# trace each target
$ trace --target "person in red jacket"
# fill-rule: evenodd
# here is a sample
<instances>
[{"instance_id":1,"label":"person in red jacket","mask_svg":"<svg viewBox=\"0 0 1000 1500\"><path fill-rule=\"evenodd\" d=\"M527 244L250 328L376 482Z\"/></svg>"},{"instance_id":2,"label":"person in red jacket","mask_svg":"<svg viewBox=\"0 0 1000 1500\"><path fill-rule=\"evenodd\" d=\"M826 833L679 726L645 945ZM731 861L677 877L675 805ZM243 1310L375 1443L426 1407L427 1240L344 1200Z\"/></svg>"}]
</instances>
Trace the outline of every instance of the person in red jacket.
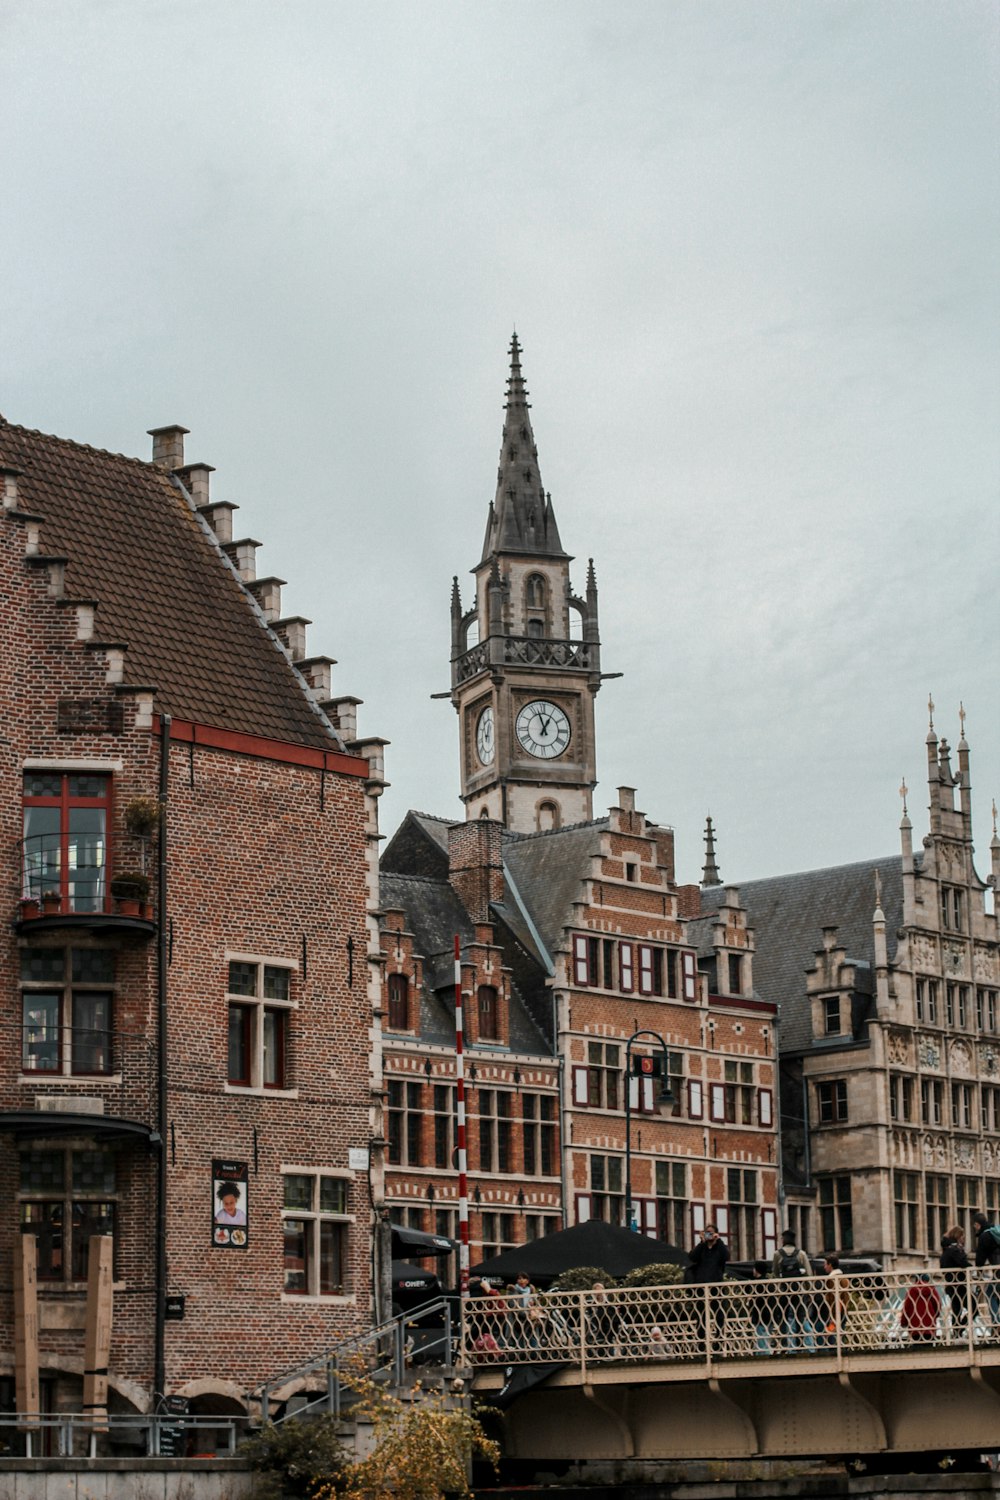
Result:
<instances>
[{"instance_id":1,"label":"person in red jacket","mask_svg":"<svg viewBox=\"0 0 1000 1500\"><path fill-rule=\"evenodd\" d=\"M941 1310L941 1297L939 1291L930 1281L930 1277L922 1272L906 1293L901 1312L901 1322L913 1342L927 1342L934 1339Z\"/></svg>"}]
</instances>

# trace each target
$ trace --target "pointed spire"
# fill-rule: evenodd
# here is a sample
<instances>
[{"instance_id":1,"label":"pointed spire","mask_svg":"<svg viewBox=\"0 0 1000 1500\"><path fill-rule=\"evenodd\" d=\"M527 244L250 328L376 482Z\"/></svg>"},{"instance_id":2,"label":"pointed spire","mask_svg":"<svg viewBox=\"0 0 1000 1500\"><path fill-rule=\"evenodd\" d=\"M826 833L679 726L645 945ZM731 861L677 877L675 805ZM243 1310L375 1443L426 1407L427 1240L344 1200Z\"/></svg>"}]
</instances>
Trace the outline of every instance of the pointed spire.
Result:
<instances>
[{"instance_id":1,"label":"pointed spire","mask_svg":"<svg viewBox=\"0 0 1000 1500\"><path fill-rule=\"evenodd\" d=\"M510 344L510 371L507 383L505 413L495 499L490 509L483 552L483 560L498 552L529 554L548 557L564 557L550 497L542 485L530 415L530 405L521 367L521 348L515 331Z\"/></svg>"},{"instance_id":2,"label":"pointed spire","mask_svg":"<svg viewBox=\"0 0 1000 1500\"><path fill-rule=\"evenodd\" d=\"M901 782L899 793L902 799L903 807L903 819L908 821L908 808L907 804L908 788L904 777Z\"/></svg>"},{"instance_id":3,"label":"pointed spire","mask_svg":"<svg viewBox=\"0 0 1000 1500\"><path fill-rule=\"evenodd\" d=\"M453 583L451 595L451 611L453 616L461 616L462 611L459 585L459 581L457 575L453 577Z\"/></svg>"},{"instance_id":4,"label":"pointed spire","mask_svg":"<svg viewBox=\"0 0 1000 1500\"><path fill-rule=\"evenodd\" d=\"M936 743L937 738L935 732L933 714L934 716L935 707L932 696L929 693L928 702L929 729L927 739L927 743Z\"/></svg>"},{"instance_id":5,"label":"pointed spire","mask_svg":"<svg viewBox=\"0 0 1000 1500\"><path fill-rule=\"evenodd\" d=\"M959 749L967 748L965 732L966 711L964 709L964 703L960 700L959 714L960 724L960 734Z\"/></svg>"},{"instance_id":6,"label":"pointed spire","mask_svg":"<svg viewBox=\"0 0 1000 1500\"><path fill-rule=\"evenodd\" d=\"M701 884L703 887L718 886L723 882L716 861L713 821L710 814L706 819L706 827L704 837L706 852Z\"/></svg>"}]
</instances>

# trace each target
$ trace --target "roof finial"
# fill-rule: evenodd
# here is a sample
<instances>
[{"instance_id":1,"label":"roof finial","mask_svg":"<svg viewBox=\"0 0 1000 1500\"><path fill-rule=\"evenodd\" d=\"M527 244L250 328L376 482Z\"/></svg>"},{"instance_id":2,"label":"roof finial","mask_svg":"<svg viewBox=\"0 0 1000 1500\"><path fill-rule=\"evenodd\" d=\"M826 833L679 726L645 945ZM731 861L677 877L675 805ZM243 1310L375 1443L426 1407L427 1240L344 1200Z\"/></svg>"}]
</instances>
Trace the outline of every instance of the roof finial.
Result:
<instances>
[{"instance_id":1,"label":"roof finial","mask_svg":"<svg viewBox=\"0 0 1000 1500\"><path fill-rule=\"evenodd\" d=\"M874 879L876 899L876 907L881 909L882 901L882 883L880 870L876 867L874 871Z\"/></svg>"},{"instance_id":2,"label":"roof finial","mask_svg":"<svg viewBox=\"0 0 1000 1500\"><path fill-rule=\"evenodd\" d=\"M934 725L933 716L935 708L932 696L929 693L928 700L929 728L930 732L934 732Z\"/></svg>"},{"instance_id":3,"label":"roof finial","mask_svg":"<svg viewBox=\"0 0 1000 1500\"><path fill-rule=\"evenodd\" d=\"M959 714L960 724L960 742L965 742L965 728L966 712L964 709L964 703L960 700Z\"/></svg>"},{"instance_id":4,"label":"roof finial","mask_svg":"<svg viewBox=\"0 0 1000 1500\"><path fill-rule=\"evenodd\" d=\"M899 793L903 802L903 811L904 817L908 815L907 799L908 789L904 776L899 789Z\"/></svg>"},{"instance_id":5,"label":"roof finial","mask_svg":"<svg viewBox=\"0 0 1000 1500\"><path fill-rule=\"evenodd\" d=\"M998 812L995 797L992 801L992 831L993 837L997 837L997 824Z\"/></svg>"},{"instance_id":6,"label":"roof finial","mask_svg":"<svg viewBox=\"0 0 1000 1500\"><path fill-rule=\"evenodd\" d=\"M704 837L706 851L702 879L702 887L717 886L723 882L716 861L713 821L710 814L706 819L706 827Z\"/></svg>"}]
</instances>

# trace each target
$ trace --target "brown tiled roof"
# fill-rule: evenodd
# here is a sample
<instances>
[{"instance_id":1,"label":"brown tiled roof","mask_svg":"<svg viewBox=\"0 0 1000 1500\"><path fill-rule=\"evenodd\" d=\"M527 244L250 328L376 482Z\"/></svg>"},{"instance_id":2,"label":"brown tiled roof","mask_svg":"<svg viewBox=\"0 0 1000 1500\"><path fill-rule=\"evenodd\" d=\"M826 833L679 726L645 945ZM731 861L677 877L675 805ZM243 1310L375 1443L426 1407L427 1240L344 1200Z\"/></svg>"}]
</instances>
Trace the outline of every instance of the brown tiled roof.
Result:
<instances>
[{"instance_id":1,"label":"brown tiled roof","mask_svg":"<svg viewBox=\"0 0 1000 1500\"><path fill-rule=\"evenodd\" d=\"M179 719L324 749L338 749L337 738L311 706L298 677L261 622L244 587L223 558L185 498L164 472L151 464L12 425L0 419L0 463L19 469L18 506L42 517L41 552L67 557L66 596L97 600L96 640L126 644L125 683L156 687L155 708Z\"/></svg>"}]
</instances>

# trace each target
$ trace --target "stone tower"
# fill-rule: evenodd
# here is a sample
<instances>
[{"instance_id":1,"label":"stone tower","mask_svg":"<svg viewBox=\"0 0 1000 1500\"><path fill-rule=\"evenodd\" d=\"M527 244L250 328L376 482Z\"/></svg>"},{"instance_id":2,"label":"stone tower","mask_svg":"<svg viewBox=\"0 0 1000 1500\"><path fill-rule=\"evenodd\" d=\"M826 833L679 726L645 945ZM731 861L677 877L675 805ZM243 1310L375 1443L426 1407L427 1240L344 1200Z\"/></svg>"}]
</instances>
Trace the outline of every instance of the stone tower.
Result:
<instances>
[{"instance_id":1,"label":"stone tower","mask_svg":"<svg viewBox=\"0 0 1000 1500\"><path fill-rule=\"evenodd\" d=\"M519 832L532 832L590 819L596 775L593 702L601 681L596 577L590 561L584 598L573 595L569 571L571 558L562 547L550 497L543 489L520 359L520 347L515 333L510 346L510 370L495 499L490 504L482 557L475 569L475 600L464 613L456 577L452 594L452 700L460 717L461 793L469 818L490 817Z\"/></svg>"}]
</instances>

